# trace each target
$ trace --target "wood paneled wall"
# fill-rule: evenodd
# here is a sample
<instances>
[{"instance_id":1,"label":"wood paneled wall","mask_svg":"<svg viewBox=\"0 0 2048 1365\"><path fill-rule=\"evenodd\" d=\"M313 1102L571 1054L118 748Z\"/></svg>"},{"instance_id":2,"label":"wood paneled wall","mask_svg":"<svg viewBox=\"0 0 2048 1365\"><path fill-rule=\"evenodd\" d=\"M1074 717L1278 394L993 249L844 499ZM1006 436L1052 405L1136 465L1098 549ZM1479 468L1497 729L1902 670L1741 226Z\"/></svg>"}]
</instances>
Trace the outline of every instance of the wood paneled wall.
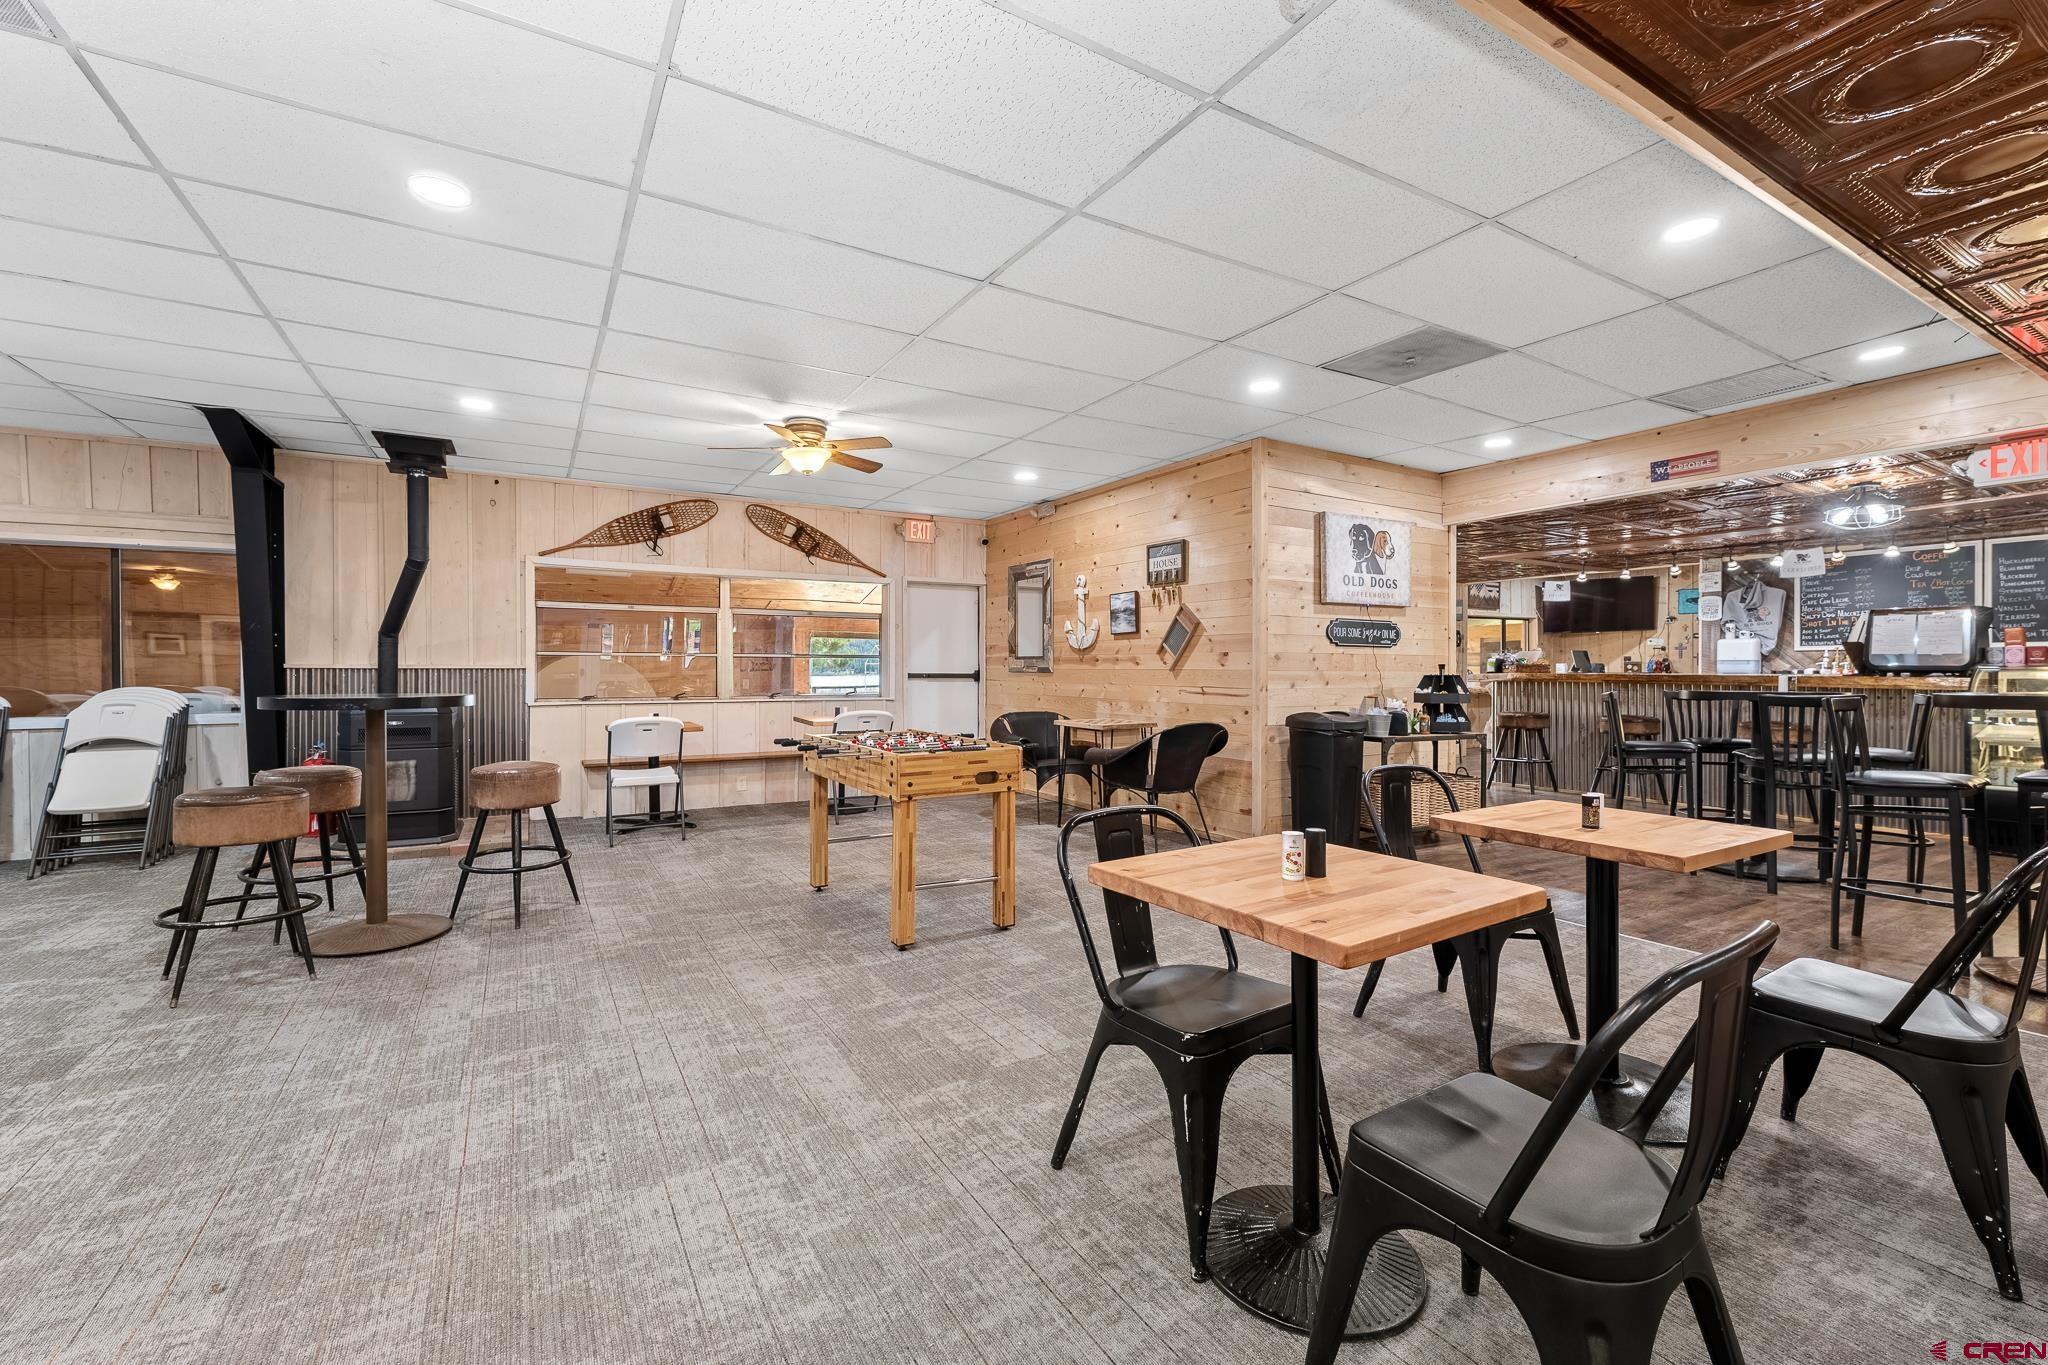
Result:
<instances>
[{"instance_id":1,"label":"wood paneled wall","mask_svg":"<svg viewBox=\"0 0 2048 1365\"><path fill-rule=\"evenodd\" d=\"M1211 827L1220 837L1252 832L1254 726L1252 649L1255 626L1252 446L1240 445L1060 501L1049 519L1023 511L987 523L984 705L988 719L1006 711L1051 710L1073 717L1128 716L1166 724L1211 720L1230 729L1230 746L1206 765L1199 795ZM1010 673L1006 664L1011 617L1007 590L1009 566L1041 559L1052 560L1054 664L1052 673ZM1204 626L1177 667L1169 668L1157 651L1161 635L1179 606L1172 593L1145 585L1145 548L1150 543L1186 539L1187 582L1178 592ZM1068 646L1059 624L1075 617L1073 586L1077 573L1088 576L1088 611L1101 625L1097 642L1085 652ZM1109 596L1114 592L1139 592L1139 634L1113 638L1108 631ZM1193 805L1177 797L1169 802L1194 819Z\"/></svg>"},{"instance_id":2,"label":"wood paneled wall","mask_svg":"<svg viewBox=\"0 0 2048 1365\"><path fill-rule=\"evenodd\" d=\"M78 437L0 429L0 538L97 545L137 544L231 549L233 542L226 461L217 448Z\"/></svg>"}]
</instances>

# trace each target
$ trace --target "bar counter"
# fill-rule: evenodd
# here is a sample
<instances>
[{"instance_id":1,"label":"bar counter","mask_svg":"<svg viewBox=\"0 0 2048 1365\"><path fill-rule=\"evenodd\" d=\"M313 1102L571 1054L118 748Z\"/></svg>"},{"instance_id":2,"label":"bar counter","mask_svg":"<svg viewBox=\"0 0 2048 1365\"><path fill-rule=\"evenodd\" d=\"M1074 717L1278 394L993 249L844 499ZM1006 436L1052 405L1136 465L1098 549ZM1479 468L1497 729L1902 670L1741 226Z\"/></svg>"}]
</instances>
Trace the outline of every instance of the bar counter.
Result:
<instances>
[{"instance_id":1,"label":"bar counter","mask_svg":"<svg viewBox=\"0 0 2048 1365\"><path fill-rule=\"evenodd\" d=\"M1872 746L1903 747L1907 744L1911 698L1917 693L1963 690L1969 681L1959 676L1902 677L1871 675L1836 676L1768 674L1754 675L1665 673L1550 673L1530 671L1480 675L1475 684L1490 692L1494 718L1505 712L1533 712L1550 716L1549 743L1561 786L1566 791L1586 790L1602 757L1601 700L1605 690L1615 689L1624 715L1650 715L1666 721L1665 696L1676 691L1789 691L1801 693L1865 693L1866 724ZM1954 771L1964 760L1955 726L1935 725L1931 731L1930 766Z\"/></svg>"}]
</instances>

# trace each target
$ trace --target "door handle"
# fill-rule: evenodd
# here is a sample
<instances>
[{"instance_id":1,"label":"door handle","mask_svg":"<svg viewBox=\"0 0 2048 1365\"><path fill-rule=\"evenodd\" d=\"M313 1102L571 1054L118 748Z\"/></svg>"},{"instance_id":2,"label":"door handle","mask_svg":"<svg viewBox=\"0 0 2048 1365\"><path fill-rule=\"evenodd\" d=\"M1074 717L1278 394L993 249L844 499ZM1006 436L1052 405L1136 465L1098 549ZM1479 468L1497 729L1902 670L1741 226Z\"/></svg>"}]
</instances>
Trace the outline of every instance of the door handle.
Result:
<instances>
[{"instance_id":1,"label":"door handle","mask_svg":"<svg viewBox=\"0 0 2048 1365\"><path fill-rule=\"evenodd\" d=\"M980 670L969 672L911 672L906 675L907 680L956 680L981 681Z\"/></svg>"}]
</instances>

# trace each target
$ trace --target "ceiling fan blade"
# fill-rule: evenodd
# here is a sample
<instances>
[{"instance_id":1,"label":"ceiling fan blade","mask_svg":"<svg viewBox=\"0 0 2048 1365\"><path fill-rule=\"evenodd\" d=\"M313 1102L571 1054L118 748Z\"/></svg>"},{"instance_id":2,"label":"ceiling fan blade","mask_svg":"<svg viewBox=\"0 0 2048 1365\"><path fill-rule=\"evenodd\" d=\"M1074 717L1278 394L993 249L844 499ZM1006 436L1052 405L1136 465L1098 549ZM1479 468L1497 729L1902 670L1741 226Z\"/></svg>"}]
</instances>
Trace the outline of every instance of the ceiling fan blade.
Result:
<instances>
[{"instance_id":1,"label":"ceiling fan blade","mask_svg":"<svg viewBox=\"0 0 2048 1365\"><path fill-rule=\"evenodd\" d=\"M748 451L764 453L779 451L784 447L734 447L714 446L705 449L735 451Z\"/></svg>"},{"instance_id":2,"label":"ceiling fan blade","mask_svg":"<svg viewBox=\"0 0 2048 1365\"><path fill-rule=\"evenodd\" d=\"M874 473L884 468L879 462L855 455L850 455L835 449L829 456L829 461L863 473Z\"/></svg>"},{"instance_id":3,"label":"ceiling fan blade","mask_svg":"<svg viewBox=\"0 0 2048 1365\"><path fill-rule=\"evenodd\" d=\"M892 444L888 438L879 436L827 440L827 444L843 450L877 449L890 448Z\"/></svg>"},{"instance_id":4,"label":"ceiling fan blade","mask_svg":"<svg viewBox=\"0 0 2048 1365\"><path fill-rule=\"evenodd\" d=\"M798 443L795 434L787 427L773 423L764 423L768 428L786 441L793 444Z\"/></svg>"},{"instance_id":5,"label":"ceiling fan blade","mask_svg":"<svg viewBox=\"0 0 2048 1365\"><path fill-rule=\"evenodd\" d=\"M772 476L786 475L792 472L792 468L786 459L778 461L777 465L768 472Z\"/></svg>"}]
</instances>

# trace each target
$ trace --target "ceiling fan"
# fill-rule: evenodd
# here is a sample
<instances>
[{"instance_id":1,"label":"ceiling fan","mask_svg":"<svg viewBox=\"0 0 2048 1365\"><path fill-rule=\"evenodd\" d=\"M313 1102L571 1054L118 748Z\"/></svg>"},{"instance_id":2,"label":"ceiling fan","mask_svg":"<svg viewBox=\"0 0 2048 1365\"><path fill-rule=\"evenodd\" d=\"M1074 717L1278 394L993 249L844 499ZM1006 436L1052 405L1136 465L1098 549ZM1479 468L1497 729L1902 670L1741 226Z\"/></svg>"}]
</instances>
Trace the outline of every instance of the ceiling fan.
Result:
<instances>
[{"instance_id":1,"label":"ceiling fan","mask_svg":"<svg viewBox=\"0 0 2048 1365\"><path fill-rule=\"evenodd\" d=\"M812 417L792 416L782 424L766 423L768 428L787 443L777 447L714 447L710 449L775 451L782 457L770 474L780 475L792 472L808 475L819 473L828 463L835 463L861 473L875 473L884 466L873 460L846 453L851 450L889 448L892 444L886 437L874 436L836 440L826 439L826 421Z\"/></svg>"}]
</instances>

